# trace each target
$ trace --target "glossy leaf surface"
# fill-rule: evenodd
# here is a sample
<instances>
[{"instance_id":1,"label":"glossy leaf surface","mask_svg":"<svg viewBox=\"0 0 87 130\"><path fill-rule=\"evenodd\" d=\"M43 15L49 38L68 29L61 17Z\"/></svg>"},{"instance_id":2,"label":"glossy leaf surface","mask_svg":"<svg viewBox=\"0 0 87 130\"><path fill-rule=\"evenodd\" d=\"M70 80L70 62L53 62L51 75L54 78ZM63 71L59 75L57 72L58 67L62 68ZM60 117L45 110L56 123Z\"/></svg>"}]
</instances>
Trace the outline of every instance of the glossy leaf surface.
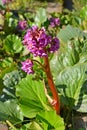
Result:
<instances>
[{"instance_id":1,"label":"glossy leaf surface","mask_svg":"<svg viewBox=\"0 0 87 130\"><path fill-rule=\"evenodd\" d=\"M75 65L72 67L68 67L61 72L57 77L56 79L56 83L57 87L61 94L61 101L65 104L69 106L69 108L73 109L77 109L75 110L82 112L87 112L87 63L82 63Z\"/></svg>"},{"instance_id":2,"label":"glossy leaf surface","mask_svg":"<svg viewBox=\"0 0 87 130\"><path fill-rule=\"evenodd\" d=\"M16 90L16 94L19 98L20 96L20 106L22 111L24 115L25 116L30 118L35 117L37 113L43 110L47 110L51 109L48 105L48 103L45 95L43 82L34 80L33 81L32 76L28 75L30 76L28 76L21 81L16 87L17 88Z\"/></svg>"},{"instance_id":3,"label":"glossy leaf surface","mask_svg":"<svg viewBox=\"0 0 87 130\"><path fill-rule=\"evenodd\" d=\"M44 112L40 112L37 116L38 118L42 123L44 127L44 130L52 129L55 130L53 129L58 130L64 130L65 129L63 119L58 115L57 115L55 111L42 111Z\"/></svg>"}]
</instances>

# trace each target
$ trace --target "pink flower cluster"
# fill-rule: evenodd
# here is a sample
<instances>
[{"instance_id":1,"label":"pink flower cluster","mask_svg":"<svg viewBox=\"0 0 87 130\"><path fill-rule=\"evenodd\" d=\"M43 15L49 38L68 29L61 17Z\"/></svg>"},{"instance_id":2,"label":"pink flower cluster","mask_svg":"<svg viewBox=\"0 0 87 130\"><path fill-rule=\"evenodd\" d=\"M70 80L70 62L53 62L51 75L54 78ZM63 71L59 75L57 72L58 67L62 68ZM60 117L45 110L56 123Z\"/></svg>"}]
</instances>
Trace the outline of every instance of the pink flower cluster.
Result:
<instances>
[{"instance_id":1,"label":"pink flower cluster","mask_svg":"<svg viewBox=\"0 0 87 130\"><path fill-rule=\"evenodd\" d=\"M55 27L60 25L60 19L58 18L53 18L53 17L49 19L50 23L51 28L52 27Z\"/></svg>"},{"instance_id":2,"label":"pink flower cluster","mask_svg":"<svg viewBox=\"0 0 87 130\"><path fill-rule=\"evenodd\" d=\"M49 52L52 53L53 53L59 49L59 39L58 38L54 38L53 40L52 38L50 49L49 47Z\"/></svg>"},{"instance_id":3,"label":"pink flower cluster","mask_svg":"<svg viewBox=\"0 0 87 130\"><path fill-rule=\"evenodd\" d=\"M18 23L17 28L20 30L25 30L28 26L28 25L26 20L20 20Z\"/></svg>"},{"instance_id":4,"label":"pink flower cluster","mask_svg":"<svg viewBox=\"0 0 87 130\"><path fill-rule=\"evenodd\" d=\"M45 29L43 27L40 29L39 30L37 26L33 26L33 27L29 29L24 37L23 43L35 57L38 56L43 57L44 56L48 56L48 53L51 52L52 53L58 50L59 46L59 42L58 38L52 38L51 36L47 35Z\"/></svg>"},{"instance_id":5,"label":"pink flower cluster","mask_svg":"<svg viewBox=\"0 0 87 130\"><path fill-rule=\"evenodd\" d=\"M31 60L27 59L26 61L22 62L21 61L22 66L22 70L26 72L28 74L33 74L34 72L32 66L33 68L33 62Z\"/></svg>"},{"instance_id":6,"label":"pink flower cluster","mask_svg":"<svg viewBox=\"0 0 87 130\"><path fill-rule=\"evenodd\" d=\"M11 0L2 0L2 2L4 5L9 3L13 1Z\"/></svg>"},{"instance_id":7,"label":"pink flower cluster","mask_svg":"<svg viewBox=\"0 0 87 130\"><path fill-rule=\"evenodd\" d=\"M34 56L37 57L37 56L42 57L48 56L49 53L53 53L59 49L59 39L57 38L52 38L51 36L47 35L45 29L42 27L40 30L37 26L33 26L33 27L27 30L27 32L24 37L23 43ZM33 62L30 60L25 60L27 61L22 62L22 71L23 69L26 73L30 74L33 74L34 73L33 68Z\"/></svg>"}]
</instances>

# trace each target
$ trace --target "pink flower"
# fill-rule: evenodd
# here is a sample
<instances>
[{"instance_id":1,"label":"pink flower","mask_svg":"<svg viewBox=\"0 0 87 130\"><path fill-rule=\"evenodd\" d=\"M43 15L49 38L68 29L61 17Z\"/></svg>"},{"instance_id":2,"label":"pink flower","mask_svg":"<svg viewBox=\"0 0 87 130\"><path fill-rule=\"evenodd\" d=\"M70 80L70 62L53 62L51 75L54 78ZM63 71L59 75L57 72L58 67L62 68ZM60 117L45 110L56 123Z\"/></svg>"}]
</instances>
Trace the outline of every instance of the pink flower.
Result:
<instances>
[{"instance_id":1,"label":"pink flower","mask_svg":"<svg viewBox=\"0 0 87 130\"><path fill-rule=\"evenodd\" d=\"M51 36L47 35L45 29L44 28L38 29L38 27L37 26L33 26L33 27L29 29L24 37L23 43L26 47L27 45L27 47L32 54L36 57L37 56L44 57L42 56L47 56L46 48L48 45L52 40Z\"/></svg>"},{"instance_id":2,"label":"pink flower","mask_svg":"<svg viewBox=\"0 0 87 130\"><path fill-rule=\"evenodd\" d=\"M49 52L52 53L53 53L58 50L60 46L59 47L60 43L58 38L53 38L55 39L52 39L51 45L49 49Z\"/></svg>"},{"instance_id":3,"label":"pink flower","mask_svg":"<svg viewBox=\"0 0 87 130\"><path fill-rule=\"evenodd\" d=\"M33 62L29 59L28 59L23 62L21 62L22 66L23 67L21 67L23 71L24 71L28 74L33 74L34 73L33 68Z\"/></svg>"},{"instance_id":4,"label":"pink flower","mask_svg":"<svg viewBox=\"0 0 87 130\"><path fill-rule=\"evenodd\" d=\"M52 53L58 50L59 48L59 39L57 38L52 38L51 36L47 35L45 29L44 28L38 29L38 27L36 26L34 26L28 30L24 37L23 43L35 57L38 56L42 57L47 56L48 56L48 53L51 52Z\"/></svg>"},{"instance_id":5,"label":"pink flower","mask_svg":"<svg viewBox=\"0 0 87 130\"><path fill-rule=\"evenodd\" d=\"M26 20L20 20L18 23L17 28L20 30L25 30L28 26L28 25Z\"/></svg>"},{"instance_id":6,"label":"pink flower","mask_svg":"<svg viewBox=\"0 0 87 130\"><path fill-rule=\"evenodd\" d=\"M4 5L9 3L13 1L11 0L2 0L2 2Z\"/></svg>"},{"instance_id":7,"label":"pink flower","mask_svg":"<svg viewBox=\"0 0 87 130\"><path fill-rule=\"evenodd\" d=\"M60 45L59 39L54 37L55 38L53 38L47 34L46 33L45 29L43 28L40 29L36 26L31 27L33 28L28 29L28 30L24 37L23 44L28 48L29 52L33 54L33 56L46 57L50 54L48 53L53 53L59 49L59 43ZM32 66L33 68L33 63L32 61L28 59L29 60L27 60L23 62L22 63L22 70L26 71L25 72L29 74L33 74L34 72Z\"/></svg>"},{"instance_id":8,"label":"pink flower","mask_svg":"<svg viewBox=\"0 0 87 130\"><path fill-rule=\"evenodd\" d=\"M54 17L50 18L50 25L51 27L55 27L60 25L60 19L58 18L52 18Z\"/></svg>"}]
</instances>

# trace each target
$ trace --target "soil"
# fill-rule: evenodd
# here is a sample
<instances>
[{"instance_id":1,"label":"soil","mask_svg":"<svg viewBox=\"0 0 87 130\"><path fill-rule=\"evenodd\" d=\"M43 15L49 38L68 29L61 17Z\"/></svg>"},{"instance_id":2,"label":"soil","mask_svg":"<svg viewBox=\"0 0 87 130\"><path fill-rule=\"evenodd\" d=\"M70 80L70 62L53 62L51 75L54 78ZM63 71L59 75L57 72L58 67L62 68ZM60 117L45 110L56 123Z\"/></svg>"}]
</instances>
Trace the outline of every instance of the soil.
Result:
<instances>
[{"instance_id":1,"label":"soil","mask_svg":"<svg viewBox=\"0 0 87 130\"><path fill-rule=\"evenodd\" d=\"M0 123L0 130L8 130L8 126L5 124Z\"/></svg>"},{"instance_id":2,"label":"soil","mask_svg":"<svg viewBox=\"0 0 87 130\"><path fill-rule=\"evenodd\" d=\"M48 13L59 12L61 12L63 8L62 4L57 2L58 3L54 2L48 2L48 5L46 9Z\"/></svg>"},{"instance_id":3,"label":"soil","mask_svg":"<svg viewBox=\"0 0 87 130\"><path fill-rule=\"evenodd\" d=\"M86 115L82 114L81 115L77 115L73 117L73 128L74 126L75 130L79 130L82 129L83 130L87 130L87 113Z\"/></svg>"}]
</instances>

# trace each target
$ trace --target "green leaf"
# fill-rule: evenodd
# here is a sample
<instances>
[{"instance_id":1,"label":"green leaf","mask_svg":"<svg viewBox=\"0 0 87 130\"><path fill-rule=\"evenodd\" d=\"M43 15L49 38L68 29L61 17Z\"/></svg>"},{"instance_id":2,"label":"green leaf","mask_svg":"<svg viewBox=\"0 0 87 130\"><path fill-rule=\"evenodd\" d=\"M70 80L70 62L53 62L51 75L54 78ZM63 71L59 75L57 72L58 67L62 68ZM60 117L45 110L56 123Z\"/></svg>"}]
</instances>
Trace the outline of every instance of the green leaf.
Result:
<instances>
[{"instance_id":1,"label":"green leaf","mask_svg":"<svg viewBox=\"0 0 87 130\"><path fill-rule=\"evenodd\" d=\"M15 85L17 85L20 80L21 80L23 76L18 70L15 70L9 73L6 73L3 78L3 83L4 87L0 96L0 100L2 101L6 101L8 99L15 99L16 98L15 91ZM1 87L1 86L0 85L0 87Z\"/></svg>"},{"instance_id":2,"label":"green leaf","mask_svg":"<svg viewBox=\"0 0 87 130\"><path fill-rule=\"evenodd\" d=\"M48 105L48 104L44 91L44 86L42 82L40 81L36 81L32 79L32 76L28 75L30 76L25 77L27 78L22 79L22 80L16 87L16 94L19 98L20 96L20 107L24 115L25 116L30 118L35 117L37 113L43 110L49 110L50 108Z\"/></svg>"},{"instance_id":3,"label":"green leaf","mask_svg":"<svg viewBox=\"0 0 87 130\"><path fill-rule=\"evenodd\" d=\"M20 113L20 111L19 106L18 106L16 101L14 100L9 100L5 102L1 102L0 100L0 121L3 121L8 120L12 122L12 123L16 123L24 119L23 118L21 111Z\"/></svg>"},{"instance_id":4,"label":"green leaf","mask_svg":"<svg viewBox=\"0 0 87 130\"><path fill-rule=\"evenodd\" d=\"M3 4L2 0L0 0L0 6L4 5Z\"/></svg>"},{"instance_id":5,"label":"green leaf","mask_svg":"<svg viewBox=\"0 0 87 130\"><path fill-rule=\"evenodd\" d=\"M2 68L6 68L9 67L14 63L12 57L5 57L1 63L0 64Z\"/></svg>"},{"instance_id":6,"label":"green leaf","mask_svg":"<svg viewBox=\"0 0 87 130\"><path fill-rule=\"evenodd\" d=\"M48 130L49 126L51 130L51 127L53 129L54 128L56 130L65 130L64 122L62 118L58 115L57 115L55 111L43 111L39 113L38 112L37 118L45 125L47 125L47 129L46 128L46 126L44 130L47 130Z\"/></svg>"},{"instance_id":7,"label":"green leaf","mask_svg":"<svg viewBox=\"0 0 87 130\"><path fill-rule=\"evenodd\" d=\"M81 112L87 112L87 62L85 63L79 63L71 67L68 67L63 70L56 78L56 82L55 82L58 89L61 95L61 100L63 104L68 105L68 106L70 109L74 109Z\"/></svg>"},{"instance_id":8,"label":"green leaf","mask_svg":"<svg viewBox=\"0 0 87 130\"><path fill-rule=\"evenodd\" d=\"M29 126L29 130L43 130L37 122L34 121L30 123Z\"/></svg>"},{"instance_id":9,"label":"green leaf","mask_svg":"<svg viewBox=\"0 0 87 130\"><path fill-rule=\"evenodd\" d=\"M19 129L21 130L43 130L37 122L33 121L29 123L24 125Z\"/></svg>"},{"instance_id":10,"label":"green leaf","mask_svg":"<svg viewBox=\"0 0 87 130\"><path fill-rule=\"evenodd\" d=\"M51 69L53 73L54 77L55 77L64 69L69 66L72 66L78 63L80 58L79 56L79 52L78 49L79 51L78 47L78 45L80 49L80 45L78 43L75 47L75 43L74 42L76 41L72 42L74 41L69 41L66 43L61 43L61 46L58 52L58 54L54 54L54 56L52 58L50 62L51 66Z\"/></svg>"},{"instance_id":11,"label":"green leaf","mask_svg":"<svg viewBox=\"0 0 87 130\"><path fill-rule=\"evenodd\" d=\"M17 67L15 63L10 66L5 66L7 67L2 69L0 68L1 69L0 78L4 78L3 77L5 74L10 72L16 69L17 69ZM9 63L9 65L10 65L10 64Z\"/></svg>"},{"instance_id":12,"label":"green leaf","mask_svg":"<svg viewBox=\"0 0 87 130\"><path fill-rule=\"evenodd\" d=\"M87 20L87 5L83 7L80 12L80 17L85 20Z\"/></svg>"},{"instance_id":13,"label":"green leaf","mask_svg":"<svg viewBox=\"0 0 87 130\"><path fill-rule=\"evenodd\" d=\"M47 18L46 11L44 8L39 8L36 13L35 20L35 24L39 26L41 26L41 24L45 22Z\"/></svg>"},{"instance_id":14,"label":"green leaf","mask_svg":"<svg viewBox=\"0 0 87 130\"><path fill-rule=\"evenodd\" d=\"M87 35L84 33L79 29L70 25L67 25L63 30L62 28L58 34L58 38L62 40L62 41L66 43L68 41L71 39L75 38L76 37L81 37L82 36L87 38Z\"/></svg>"},{"instance_id":15,"label":"green leaf","mask_svg":"<svg viewBox=\"0 0 87 130\"><path fill-rule=\"evenodd\" d=\"M7 72L3 78L3 83L5 87L10 88L18 84L18 82L22 79L23 75L17 70L13 70L12 72L8 73Z\"/></svg>"},{"instance_id":16,"label":"green leaf","mask_svg":"<svg viewBox=\"0 0 87 130\"><path fill-rule=\"evenodd\" d=\"M13 34L14 35L8 35L5 40L4 43L4 49L5 49L7 53L11 53L12 54L21 52L23 47L21 40L19 37Z\"/></svg>"},{"instance_id":17,"label":"green leaf","mask_svg":"<svg viewBox=\"0 0 87 130\"><path fill-rule=\"evenodd\" d=\"M0 78L0 94L2 94L2 91L4 87L2 78Z\"/></svg>"},{"instance_id":18,"label":"green leaf","mask_svg":"<svg viewBox=\"0 0 87 130\"><path fill-rule=\"evenodd\" d=\"M76 64L86 62L87 56L86 57L87 53L87 40L86 40L82 37L77 37L73 39L68 41L65 43L61 42L61 44L60 48L58 52L58 54L54 54L54 55L51 60L50 62L51 66L51 69L53 73L54 77L55 77L64 69L70 66L74 66Z\"/></svg>"}]
</instances>

